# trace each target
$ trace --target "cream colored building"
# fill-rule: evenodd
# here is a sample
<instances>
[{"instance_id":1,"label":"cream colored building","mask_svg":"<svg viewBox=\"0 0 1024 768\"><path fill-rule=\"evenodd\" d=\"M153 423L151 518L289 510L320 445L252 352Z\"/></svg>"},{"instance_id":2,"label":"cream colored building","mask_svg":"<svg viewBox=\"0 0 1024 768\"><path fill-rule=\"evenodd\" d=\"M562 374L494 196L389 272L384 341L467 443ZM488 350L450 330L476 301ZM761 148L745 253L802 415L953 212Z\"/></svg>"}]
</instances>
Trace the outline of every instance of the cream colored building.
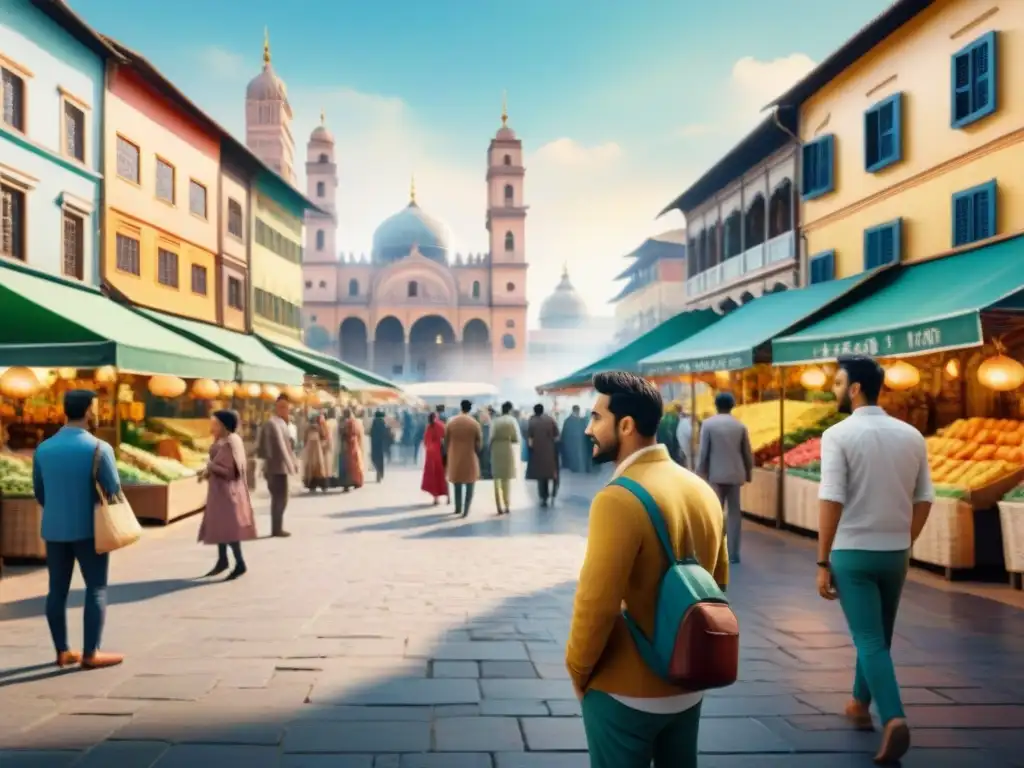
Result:
<instances>
[{"instance_id":1,"label":"cream colored building","mask_svg":"<svg viewBox=\"0 0 1024 768\"><path fill-rule=\"evenodd\" d=\"M687 300L685 287L686 269L686 229L674 229L651 238L625 257L632 260L631 264L616 277L617 281L627 281L612 301L615 311L614 334L615 342L620 346L629 342L685 309Z\"/></svg>"}]
</instances>

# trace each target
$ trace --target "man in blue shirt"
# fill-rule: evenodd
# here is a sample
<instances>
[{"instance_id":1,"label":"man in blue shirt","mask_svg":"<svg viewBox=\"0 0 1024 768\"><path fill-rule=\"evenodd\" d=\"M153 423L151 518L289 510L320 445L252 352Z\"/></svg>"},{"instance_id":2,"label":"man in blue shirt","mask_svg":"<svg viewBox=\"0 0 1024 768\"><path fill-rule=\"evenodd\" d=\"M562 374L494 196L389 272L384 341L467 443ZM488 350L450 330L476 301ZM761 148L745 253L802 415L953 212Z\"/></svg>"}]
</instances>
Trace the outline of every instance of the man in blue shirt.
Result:
<instances>
[{"instance_id":1,"label":"man in blue shirt","mask_svg":"<svg viewBox=\"0 0 1024 768\"><path fill-rule=\"evenodd\" d=\"M62 667L79 663L85 668L109 667L121 663L123 656L99 652L105 613L109 555L96 553L94 534L94 508L99 499L95 486L98 482L109 495L118 493L120 485L113 448L90 433L96 421L95 393L87 390L71 390L64 395L64 407L67 423L57 434L42 443L36 450L33 467L34 496L42 508L42 538L46 541L49 588L46 604L46 615L56 652L56 664ZM76 560L86 585L84 608L84 645L82 654L70 649L67 638L66 606Z\"/></svg>"}]
</instances>

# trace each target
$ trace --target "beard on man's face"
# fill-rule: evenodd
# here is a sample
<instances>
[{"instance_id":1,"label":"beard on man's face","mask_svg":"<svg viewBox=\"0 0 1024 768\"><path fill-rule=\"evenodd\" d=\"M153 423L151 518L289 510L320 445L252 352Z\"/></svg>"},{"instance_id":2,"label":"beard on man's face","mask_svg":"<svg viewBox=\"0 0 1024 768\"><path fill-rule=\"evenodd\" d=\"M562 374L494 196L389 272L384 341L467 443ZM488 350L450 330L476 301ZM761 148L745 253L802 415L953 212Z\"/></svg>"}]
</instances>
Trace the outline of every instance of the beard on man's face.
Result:
<instances>
[{"instance_id":1,"label":"beard on man's face","mask_svg":"<svg viewBox=\"0 0 1024 768\"><path fill-rule=\"evenodd\" d=\"M619 445L617 440L608 446L603 446L595 437L590 437L594 447L592 458L593 465L601 465L616 461L619 451Z\"/></svg>"},{"instance_id":2,"label":"beard on man's face","mask_svg":"<svg viewBox=\"0 0 1024 768\"><path fill-rule=\"evenodd\" d=\"M838 402L838 412L842 414L852 414L852 402L850 397L848 391L844 391Z\"/></svg>"}]
</instances>

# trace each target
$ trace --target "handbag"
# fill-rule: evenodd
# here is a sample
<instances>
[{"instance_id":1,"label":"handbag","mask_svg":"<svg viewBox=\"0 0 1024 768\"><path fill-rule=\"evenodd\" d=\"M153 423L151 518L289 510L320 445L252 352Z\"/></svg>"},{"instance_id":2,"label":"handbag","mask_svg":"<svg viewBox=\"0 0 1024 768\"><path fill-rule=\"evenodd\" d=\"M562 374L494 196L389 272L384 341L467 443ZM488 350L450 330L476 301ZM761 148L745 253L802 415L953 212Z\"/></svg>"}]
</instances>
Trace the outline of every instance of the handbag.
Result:
<instances>
[{"instance_id":1,"label":"handbag","mask_svg":"<svg viewBox=\"0 0 1024 768\"><path fill-rule=\"evenodd\" d=\"M98 554L105 554L132 545L141 538L142 528L120 486L114 495L107 494L99 480L98 474L101 458L101 444L97 443L94 453L92 473L93 483L99 498L94 508L94 531L95 549Z\"/></svg>"}]
</instances>

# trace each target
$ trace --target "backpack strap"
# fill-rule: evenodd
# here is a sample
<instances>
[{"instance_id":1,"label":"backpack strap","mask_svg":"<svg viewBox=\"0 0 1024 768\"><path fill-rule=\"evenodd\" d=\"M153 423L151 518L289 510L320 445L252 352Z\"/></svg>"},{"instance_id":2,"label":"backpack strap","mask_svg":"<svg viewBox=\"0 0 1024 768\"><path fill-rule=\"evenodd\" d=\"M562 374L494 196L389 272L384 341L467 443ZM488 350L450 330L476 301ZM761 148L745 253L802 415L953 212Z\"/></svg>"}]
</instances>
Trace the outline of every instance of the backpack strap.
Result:
<instances>
[{"instance_id":1,"label":"backpack strap","mask_svg":"<svg viewBox=\"0 0 1024 768\"><path fill-rule=\"evenodd\" d=\"M657 503L651 494L639 483L627 477L619 477L609 483L623 488L633 494L642 504L652 524L670 564L678 563L679 559L674 551L664 518Z\"/></svg>"}]
</instances>

